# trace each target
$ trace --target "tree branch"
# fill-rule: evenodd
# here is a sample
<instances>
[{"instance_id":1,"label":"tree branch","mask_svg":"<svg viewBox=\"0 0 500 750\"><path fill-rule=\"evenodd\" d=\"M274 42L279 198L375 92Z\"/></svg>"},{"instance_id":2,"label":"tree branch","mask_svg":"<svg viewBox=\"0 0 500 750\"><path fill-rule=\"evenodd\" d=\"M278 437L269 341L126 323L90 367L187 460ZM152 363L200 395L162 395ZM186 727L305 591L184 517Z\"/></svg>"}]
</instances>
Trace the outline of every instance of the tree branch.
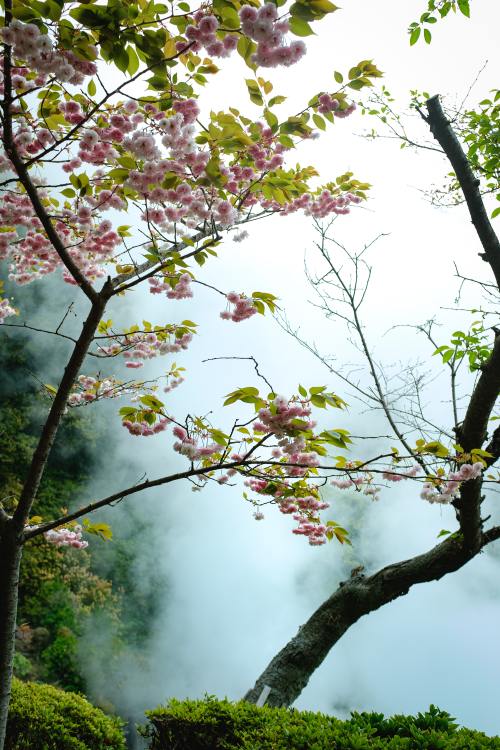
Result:
<instances>
[{"instance_id":1,"label":"tree branch","mask_svg":"<svg viewBox=\"0 0 500 750\"><path fill-rule=\"evenodd\" d=\"M457 436L461 445L465 452L469 452L474 448L481 448L487 437L488 421L500 391L500 334L496 334L493 348L490 358L482 367L482 371L472 394L463 423L457 431ZM481 541L482 525L480 513L482 477L462 483L459 499L454 504L459 512L460 527L466 541L472 549L479 549ZM493 447L497 447L495 439Z\"/></svg>"},{"instance_id":2,"label":"tree branch","mask_svg":"<svg viewBox=\"0 0 500 750\"><path fill-rule=\"evenodd\" d=\"M454 170L465 198L471 218L484 250L483 259L489 263L494 274L498 288L500 289L500 242L491 224L479 191L480 181L476 178L460 143L444 113L438 95L430 98L426 103L428 117L425 118L436 140L438 141L450 162Z\"/></svg>"},{"instance_id":3,"label":"tree branch","mask_svg":"<svg viewBox=\"0 0 500 750\"><path fill-rule=\"evenodd\" d=\"M44 471L47 460L58 430L67 402L68 397L86 355L111 293L110 283L108 280L99 294L98 292L66 367L38 441L17 507L11 519L20 532L26 523Z\"/></svg>"},{"instance_id":4,"label":"tree branch","mask_svg":"<svg viewBox=\"0 0 500 750\"><path fill-rule=\"evenodd\" d=\"M413 585L440 579L444 576L459 569L475 556L476 552L472 552L461 535L454 535L425 553L407 560L389 565L369 577L357 576L339 585L337 589L314 613L298 632L272 660L258 679L254 687L245 694L244 700L255 703L266 684L271 690L267 703L272 706L287 706L293 703L307 684L311 675L320 665L330 650L348 629L363 616L406 594ZM494 527L481 536L481 548L500 537L500 527Z\"/></svg>"},{"instance_id":5,"label":"tree branch","mask_svg":"<svg viewBox=\"0 0 500 750\"><path fill-rule=\"evenodd\" d=\"M117 294L144 280L155 273L160 272L165 265L170 261L169 254L173 251L180 253L188 247L187 242L180 242L167 250L164 257L159 257L156 261L148 260L137 266L131 271L122 273L114 277L111 282L114 290L113 294ZM202 230L189 239L196 244L208 237L214 232L212 226L209 231ZM193 252L202 252L206 248L202 247ZM215 227L216 233L219 228ZM146 277L141 274L148 274ZM153 273L148 273L153 269Z\"/></svg>"},{"instance_id":6,"label":"tree branch","mask_svg":"<svg viewBox=\"0 0 500 750\"><path fill-rule=\"evenodd\" d=\"M192 477L205 475L208 471L219 470L226 470L243 465L241 461L232 461L227 463L196 469L190 469L186 471L166 476L153 480L147 480L115 493L100 500L91 503L71 513L61 517L53 521L38 525L24 534L24 541L34 538L48 531L65 525L99 509L120 501L126 497L144 490L168 484L173 482Z\"/></svg>"}]
</instances>

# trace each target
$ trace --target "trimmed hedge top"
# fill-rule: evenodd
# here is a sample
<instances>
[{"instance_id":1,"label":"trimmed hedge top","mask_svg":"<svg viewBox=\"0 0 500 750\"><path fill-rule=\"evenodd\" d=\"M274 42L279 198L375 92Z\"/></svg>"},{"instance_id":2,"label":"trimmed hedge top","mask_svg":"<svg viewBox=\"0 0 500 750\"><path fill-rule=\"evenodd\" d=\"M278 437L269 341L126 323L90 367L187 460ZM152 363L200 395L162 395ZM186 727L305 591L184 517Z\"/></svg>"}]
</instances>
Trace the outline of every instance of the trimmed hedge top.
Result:
<instances>
[{"instance_id":1,"label":"trimmed hedge top","mask_svg":"<svg viewBox=\"0 0 500 750\"><path fill-rule=\"evenodd\" d=\"M387 719L379 713L353 713L350 720L344 721L320 713L304 712L282 708L259 707L243 702L234 704L208 697L202 701L182 701L172 700L165 706L146 713L151 723L143 732L150 740L150 750L320 750L500 750L500 737L488 737L480 732L458 728L451 716L433 706L426 713L413 716L397 715Z\"/></svg>"},{"instance_id":2,"label":"trimmed hedge top","mask_svg":"<svg viewBox=\"0 0 500 750\"><path fill-rule=\"evenodd\" d=\"M105 714L82 697L45 684L27 683L14 679L12 695L8 719L5 750L125 750L125 742L120 720Z\"/></svg>"}]
</instances>

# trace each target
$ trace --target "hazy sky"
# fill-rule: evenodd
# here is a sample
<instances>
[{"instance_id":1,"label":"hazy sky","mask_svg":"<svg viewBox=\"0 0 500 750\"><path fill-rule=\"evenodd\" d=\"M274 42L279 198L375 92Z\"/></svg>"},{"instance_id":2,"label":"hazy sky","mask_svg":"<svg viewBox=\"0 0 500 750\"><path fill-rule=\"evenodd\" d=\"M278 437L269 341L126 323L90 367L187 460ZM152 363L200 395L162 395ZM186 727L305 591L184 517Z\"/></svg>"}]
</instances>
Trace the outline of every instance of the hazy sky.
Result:
<instances>
[{"instance_id":1,"label":"hazy sky","mask_svg":"<svg viewBox=\"0 0 500 750\"><path fill-rule=\"evenodd\" d=\"M154 543L146 545L137 562L138 576L148 577L148 570L163 571L169 587L151 646L151 665L141 672L134 664L123 667L129 686L120 686L122 706L152 706L168 697L201 696L206 692L237 699L250 687L271 658L358 561L367 564L367 571L432 547L440 529L454 523L450 510L424 504L415 485L408 484L384 491L378 504L329 490L333 518L362 524L360 542L346 555L338 543L315 549L291 533L292 522L271 508L263 522L255 523L238 487L214 487L195 494L184 484L128 501L155 525ZM405 597L362 619L335 647L297 702L297 707L335 712L356 709L414 713L434 703L454 714L462 724L499 734L498 703L499 646L498 555L483 554L461 571L438 583L419 587ZM382 336L393 324L420 323L436 315L446 323L442 336L470 319L439 308L452 306L458 286L453 276L453 261L474 276L486 270L477 258L478 244L464 208L434 209L420 192L442 182L449 168L436 153L401 151L395 141L368 141L360 136L372 123L357 113L296 153L301 162L316 165L325 181L348 170L373 185L369 204L335 223L335 235L354 250L386 232L369 254L375 270L364 313L367 335L380 360L399 368L431 352L410 328ZM435 25L433 44L409 47L405 28L424 10L424 0L346 0L342 9L317 26L318 36L307 40L308 56L290 70L262 71L288 99L281 111L295 112L317 91L334 89L333 70L346 71L359 60L371 58L385 73L384 81L402 111L407 106L409 88L444 94L452 104L462 100L485 61L489 62L469 98L472 105L498 83L500 6L492 0L472 0L472 20L456 17ZM137 291L134 297L134 314L158 324L187 317L199 322L201 335L177 361L188 368L186 383L172 395L172 411L179 420L186 412L202 414L214 410L213 421L225 426L238 412L219 409L224 394L238 386L258 385L250 362L200 363L205 357L254 355L276 390L289 395L301 381L306 386L326 384L350 402L345 386L280 330L271 318L253 319L237 325L219 319L222 297L197 286L194 302L168 303ZM227 291L273 291L289 316L322 351L349 362L360 362L340 321L326 321L307 303L312 296L304 274L304 251L312 246L314 234L308 218L272 218L250 227L250 238L238 246L230 241L198 277ZM97 479L95 491L118 488L142 471L156 477L185 464L172 452L170 436L135 439L117 426L120 464ZM202 96L202 105L216 109L233 105L256 117L257 111L238 82L250 72L233 59L228 70ZM360 411L354 401L348 413L327 415L325 425L350 428L355 434L388 432L379 419ZM438 378L428 396L432 415L449 425L446 382ZM416 140L427 138L426 125L416 116L410 126ZM124 504L111 515L117 534L127 512ZM363 445L356 445L353 454L363 456ZM312 249L308 254L313 269L317 263Z\"/></svg>"}]
</instances>

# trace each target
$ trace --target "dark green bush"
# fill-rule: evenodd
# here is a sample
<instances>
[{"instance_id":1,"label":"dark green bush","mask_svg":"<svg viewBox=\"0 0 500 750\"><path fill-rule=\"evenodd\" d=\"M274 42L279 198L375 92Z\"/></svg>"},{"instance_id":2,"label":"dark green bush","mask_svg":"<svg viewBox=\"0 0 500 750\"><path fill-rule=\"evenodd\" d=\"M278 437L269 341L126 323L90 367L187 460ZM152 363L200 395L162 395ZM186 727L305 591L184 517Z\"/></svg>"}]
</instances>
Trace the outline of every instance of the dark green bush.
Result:
<instances>
[{"instance_id":1,"label":"dark green bush","mask_svg":"<svg viewBox=\"0 0 500 750\"><path fill-rule=\"evenodd\" d=\"M125 750L125 742L120 720L106 715L82 697L73 693L68 693L49 685L22 682L14 679L13 691L9 713L5 750Z\"/></svg>"},{"instance_id":2,"label":"dark green bush","mask_svg":"<svg viewBox=\"0 0 500 750\"><path fill-rule=\"evenodd\" d=\"M150 750L391 750L500 750L500 737L490 738L480 732L457 728L452 717L431 705L428 712L415 716L397 716L387 719L380 713L353 713L350 720L344 721L323 714L265 707L261 708L242 702L235 704L209 697L202 701L183 701L171 700L168 704L147 713L150 723L142 732L150 739Z\"/></svg>"}]
</instances>

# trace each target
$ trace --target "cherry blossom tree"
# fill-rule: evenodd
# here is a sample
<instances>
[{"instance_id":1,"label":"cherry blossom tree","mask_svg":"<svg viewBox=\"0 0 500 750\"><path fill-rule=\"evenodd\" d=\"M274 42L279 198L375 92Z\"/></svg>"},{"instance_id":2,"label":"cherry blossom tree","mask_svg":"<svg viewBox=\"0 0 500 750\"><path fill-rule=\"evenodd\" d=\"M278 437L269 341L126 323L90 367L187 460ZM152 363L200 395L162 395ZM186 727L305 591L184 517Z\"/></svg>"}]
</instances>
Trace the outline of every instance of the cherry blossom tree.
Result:
<instances>
[{"instance_id":1,"label":"cherry blossom tree","mask_svg":"<svg viewBox=\"0 0 500 750\"><path fill-rule=\"evenodd\" d=\"M270 388L238 387L226 396L225 405L241 404L244 413L223 431L206 417L173 415L167 394L182 384L184 370L170 359L187 348L199 327L190 319L174 323L176 301L193 297L204 266L231 240L244 241L247 223L276 214L302 213L318 221L347 214L366 197L368 186L347 172L318 186L314 167L297 165L295 150L333 123L354 113L353 95L382 74L370 60L361 60L343 74L337 71L333 91L311 91L301 111L283 116L276 113L284 100L260 74L264 68L296 65L306 52L304 40L322 18L338 9L328 0L275 1L212 0L193 9L187 2L154 3L111 0L101 4L43 0L4 0L1 121L3 150L1 158L0 249L14 292L0 301L1 323L65 337L73 347L56 385L44 387L50 403L21 493L0 508L0 750L4 742L12 672L19 568L24 545L43 535L48 543L79 548L86 546L85 534L111 535L108 526L92 521L92 512L152 488L184 480L201 489L209 482L241 483L258 519L264 503L291 517L293 533L317 547L332 539L348 544L348 532L333 520L323 521L321 513L329 507L319 492L325 483L353 487L373 499L382 485L404 479L418 483L427 501L456 505L461 532L432 551L418 570L422 581L457 568L500 534L496 528L484 531L479 508L484 472L499 452L483 448L487 421L498 392L496 343L477 381L458 442L424 441L352 460L331 453L348 449L352 440L345 429L318 429L312 409L344 409L345 401L325 386L299 386L296 393L281 395ZM120 409L121 425L135 440L159 434L186 462L186 469L123 488L54 519L36 516L36 497L58 429L70 410L117 398L127 401ZM24 320L20 288L53 275L59 275L86 305L78 337L64 329L67 310L61 308L61 325L45 332L36 320ZM219 61L238 54L252 72L246 83L250 100L262 110L255 122L232 106L226 111L202 113L197 103L198 93L219 71ZM276 679L267 672L247 698L256 701L264 684L270 686L272 703L287 703L300 691L307 672L331 644L327 638L321 647L309 636L301 652L308 666L296 663L296 680L285 669ZM131 292L140 284L166 301L168 321L134 323L119 329L107 315L110 301L128 311ZM222 291L225 301L220 313L225 325L250 325L253 315L276 312L276 297L272 292ZM168 357L167 371L154 382L123 379L95 368L95 361L122 360L124 372L139 371L146 360ZM407 573L395 579L383 571L376 579L379 599L365 597L355 611L358 616L408 589ZM359 593L354 582L337 596L349 608ZM485 256L495 270L498 250L492 239ZM109 84L108 69L113 66L121 75L118 83ZM338 638L349 624L339 616ZM122 223L120 213L126 213L132 223Z\"/></svg>"},{"instance_id":2,"label":"cherry blossom tree","mask_svg":"<svg viewBox=\"0 0 500 750\"><path fill-rule=\"evenodd\" d=\"M72 350L56 386L44 387L51 401L20 496L0 506L0 744L3 748L12 673L18 575L23 546L42 534L48 543L82 549L87 533L110 536L109 528L88 518L92 511L152 487L185 479L201 487L208 482L242 478L258 515L262 497L295 520L294 533L305 536L314 547L334 537L344 543L347 532L332 521L323 524L319 513L328 506L319 496L320 459L330 445L346 448L349 438L343 431L317 431L311 408L344 408L343 400L320 385L285 396L251 387L234 390L226 399L226 405L239 401L253 406L255 416L236 419L227 433L200 417L176 418L159 395L181 385L183 368L172 363L156 383L121 379L91 367L95 359L121 358L126 369L138 371L146 360L180 353L188 347L198 326L192 321L131 324L122 330L104 316L111 299L127 308L128 295L139 283L165 298L175 318L175 300L192 298L201 267L221 250L226 239L244 240L246 223L275 214L301 213L318 218L348 214L351 207L365 199L368 186L348 174L317 187L315 168L290 165L289 154L329 124L351 115L355 108L351 95L382 74L366 59L350 69L333 91L311 92L301 111L281 118L274 111L286 98L271 94L273 85L259 75L260 69L297 64L306 52L302 38L314 32L311 25L337 9L329 0L274 2L218 0L192 8L185 2L154 3L136 2L78 3L61 0L5 0L2 29L1 136L0 255L13 288L41 282L47 277L58 274L88 306L79 335L73 338L64 327L67 311L61 309L61 324L50 333L72 341ZM185 471L148 480L54 519L36 517L36 496L56 434L68 410L119 397L130 400L120 411L123 427L133 436L145 438L162 432L187 462ZM202 114L197 103L198 91L219 71L218 62L235 54L243 58L252 75L246 82L251 101L263 110L255 122L234 109ZM224 293L226 304L220 315L230 325L276 309L273 293L244 291ZM1 324L41 330L40 325L23 317L21 293L0 299ZM110 65L120 73L119 83L108 84ZM133 225L120 222L120 212L133 215Z\"/></svg>"}]
</instances>

